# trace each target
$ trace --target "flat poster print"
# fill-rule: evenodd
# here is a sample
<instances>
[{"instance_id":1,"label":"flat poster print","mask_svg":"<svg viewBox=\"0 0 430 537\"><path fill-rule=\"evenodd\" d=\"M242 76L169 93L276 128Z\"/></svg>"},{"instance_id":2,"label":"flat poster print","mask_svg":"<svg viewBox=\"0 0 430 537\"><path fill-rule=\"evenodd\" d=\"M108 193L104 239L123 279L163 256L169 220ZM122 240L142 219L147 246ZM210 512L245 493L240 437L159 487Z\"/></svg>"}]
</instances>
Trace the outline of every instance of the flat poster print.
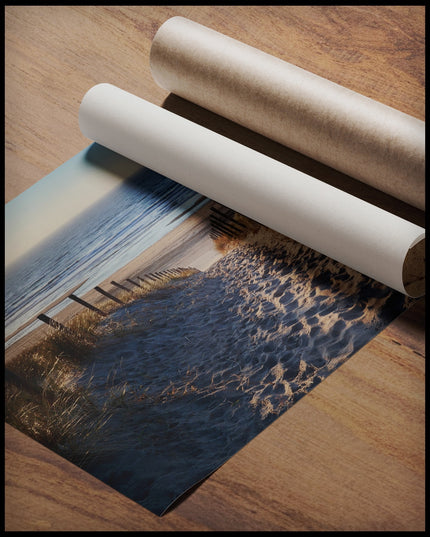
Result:
<instances>
[{"instance_id":1,"label":"flat poster print","mask_svg":"<svg viewBox=\"0 0 430 537\"><path fill-rule=\"evenodd\" d=\"M96 175L101 193L83 210L77 207L61 226L17 255L6 268L6 336L35 318L23 331L37 334L38 312L43 310L49 319L62 321L40 340L36 338L6 365L6 421L158 515L162 515L185 491L209 475L376 335L411 303L410 299L286 237L276 233L145 168L134 168L130 162L95 145L37 184L41 192L44 180L56 183L55 195L47 196L50 207L69 185L70 177L78 174ZM67 298L50 310L47 306L84 281L72 294L86 300L80 311L65 321L61 317L71 300ZM30 225L17 198L12 212L23 227ZM25 202L31 205L32 191L40 220L45 202L36 199L36 188L27 190ZM21 345L19 332L6 342L11 347ZM102 154L101 159L87 157L89 153Z\"/></svg>"}]
</instances>

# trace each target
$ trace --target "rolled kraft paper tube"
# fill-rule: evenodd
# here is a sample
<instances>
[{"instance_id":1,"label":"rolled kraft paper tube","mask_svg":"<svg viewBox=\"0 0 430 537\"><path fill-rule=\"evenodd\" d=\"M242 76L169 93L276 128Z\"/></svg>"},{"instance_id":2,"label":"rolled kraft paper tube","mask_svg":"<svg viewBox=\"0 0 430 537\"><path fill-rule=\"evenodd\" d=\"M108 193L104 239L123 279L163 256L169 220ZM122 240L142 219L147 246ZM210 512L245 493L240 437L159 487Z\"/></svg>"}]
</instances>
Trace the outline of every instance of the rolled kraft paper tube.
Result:
<instances>
[{"instance_id":1,"label":"rolled kraft paper tube","mask_svg":"<svg viewBox=\"0 0 430 537\"><path fill-rule=\"evenodd\" d=\"M391 108L296 66L182 17L172 17L160 27L153 41L150 54L150 66L155 81L165 89L338 170L421 209L425 207L425 122Z\"/></svg>"},{"instance_id":2,"label":"rolled kraft paper tube","mask_svg":"<svg viewBox=\"0 0 430 537\"><path fill-rule=\"evenodd\" d=\"M262 154L109 84L98 84L86 93L80 106L79 120L82 133L92 140L130 159L194 190L365 274L403 293L416 297L424 294L424 264L422 246L424 239L424 229Z\"/></svg>"}]
</instances>

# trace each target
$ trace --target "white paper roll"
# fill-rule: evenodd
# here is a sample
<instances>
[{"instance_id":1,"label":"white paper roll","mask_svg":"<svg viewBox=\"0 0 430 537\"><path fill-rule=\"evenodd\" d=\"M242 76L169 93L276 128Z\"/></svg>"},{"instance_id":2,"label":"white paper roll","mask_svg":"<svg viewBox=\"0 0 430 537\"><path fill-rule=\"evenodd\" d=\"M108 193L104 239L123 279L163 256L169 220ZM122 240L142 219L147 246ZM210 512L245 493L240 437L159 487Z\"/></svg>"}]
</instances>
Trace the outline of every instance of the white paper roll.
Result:
<instances>
[{"instance_id":1,"label":"white paper roll","mask_svg":"<svg viewBox=\"0 0 430 537\"><path fill-rule=\"evenodd\" d=\"M90 139L253 219L403 293L416 297L424 294L424 274L423 249L424 229L253 150L109 84L99 84L90 89L84 97L80 107L79 120L82 133ZM413 263L413 270L407 269L411 260L420 250L419 261Z\"/></svg>"}]
</instances>

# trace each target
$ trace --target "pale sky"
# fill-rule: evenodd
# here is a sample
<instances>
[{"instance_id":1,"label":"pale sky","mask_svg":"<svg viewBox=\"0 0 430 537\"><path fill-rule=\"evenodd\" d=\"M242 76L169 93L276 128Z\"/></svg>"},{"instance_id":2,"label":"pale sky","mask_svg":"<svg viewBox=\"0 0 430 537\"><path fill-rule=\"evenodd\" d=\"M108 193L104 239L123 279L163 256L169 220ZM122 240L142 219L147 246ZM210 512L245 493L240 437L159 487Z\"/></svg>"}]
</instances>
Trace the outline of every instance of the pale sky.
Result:
<instances>
[{"instance_id":1,"label":"pale sky","mask_svg":"<svg viewBox=\"0 0 430 537\"><path fill-rule=\"evenodd\" d=\"M127 159L96 144L92 144L89 148L82 151L13 200L6 204L5 215L5 261L6 267L10 265L47 237L123 182L123 180L135 173L141 166Z\"/></svg>"}]
</instances>

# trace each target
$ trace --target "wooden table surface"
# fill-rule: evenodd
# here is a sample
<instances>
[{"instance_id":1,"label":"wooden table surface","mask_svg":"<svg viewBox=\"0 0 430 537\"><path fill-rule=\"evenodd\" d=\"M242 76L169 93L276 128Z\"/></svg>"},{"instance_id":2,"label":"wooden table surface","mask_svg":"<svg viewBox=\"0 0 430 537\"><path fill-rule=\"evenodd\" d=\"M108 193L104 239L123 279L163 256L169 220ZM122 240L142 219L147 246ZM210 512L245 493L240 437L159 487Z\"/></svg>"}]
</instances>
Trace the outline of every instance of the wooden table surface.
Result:
<instances>
[{"instance_id":1,"label":"wooden table surface","mask_svg":"<svg viewBox=\"0 0 430 537\"><path fill-rule=\"evenodd\" d=\"M420 301L246 446L163 517L156 516L6 424L5 506L6 530L424 530L424 302ZM6 6L5 11L6 201L10 200L90 144L78 127L78 109L82 96L94 84L107 81L289 163L311 171L324 180L340 185L420 224L424 214L247 131L178 98L170 96L153 81L149 67L149 50L156 30L169 16L183 15L418 118L424 119L424 6L72 6Z\"/></svg>"}]
</instances>

